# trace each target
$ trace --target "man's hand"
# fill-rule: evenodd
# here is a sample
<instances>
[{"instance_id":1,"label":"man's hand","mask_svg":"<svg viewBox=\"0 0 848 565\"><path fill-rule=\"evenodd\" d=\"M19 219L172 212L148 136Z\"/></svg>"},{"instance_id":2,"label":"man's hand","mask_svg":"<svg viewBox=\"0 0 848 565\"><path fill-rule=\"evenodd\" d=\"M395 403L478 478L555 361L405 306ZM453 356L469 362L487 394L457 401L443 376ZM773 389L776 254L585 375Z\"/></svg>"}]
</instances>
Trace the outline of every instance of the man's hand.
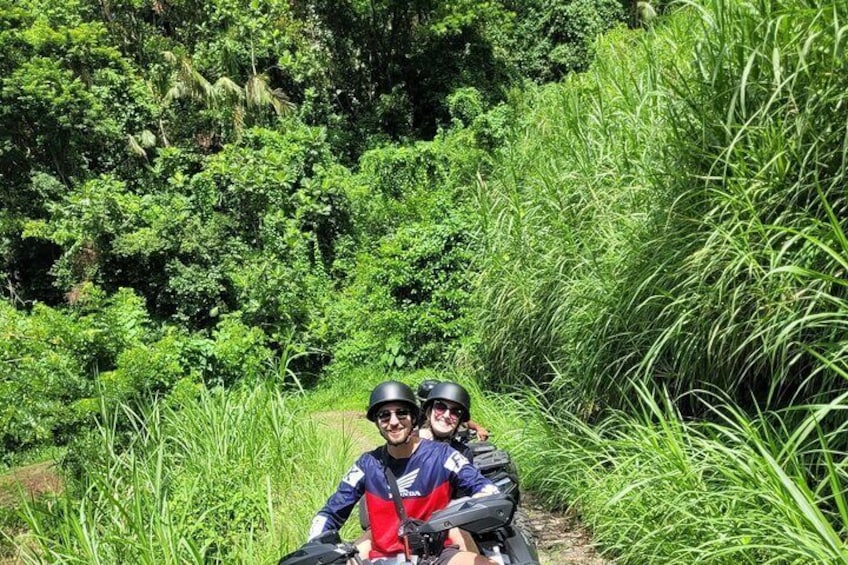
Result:
<instances>
[{"instance_id":1,"label":"man's hand","mask_svg":"<svg viewBox=\"0 0 848 565\"><path fill-rule=\"evenodd\" d=\"M469 429L474 430L479 440L486 441L490 435L489 431L481 425L473 420L469 420L466 425Z\"/></svg>"}]
</instances>

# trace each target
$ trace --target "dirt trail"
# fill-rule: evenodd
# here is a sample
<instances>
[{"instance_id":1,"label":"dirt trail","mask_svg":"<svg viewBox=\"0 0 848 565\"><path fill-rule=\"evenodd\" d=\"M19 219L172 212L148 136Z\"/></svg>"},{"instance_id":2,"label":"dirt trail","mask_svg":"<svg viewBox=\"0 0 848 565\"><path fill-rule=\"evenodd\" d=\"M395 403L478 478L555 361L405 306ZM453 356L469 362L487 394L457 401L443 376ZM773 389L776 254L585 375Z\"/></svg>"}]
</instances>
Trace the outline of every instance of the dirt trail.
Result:
<instances>
[{"instance_id":1,"label":"dirt trail","mask_svg":"<svg viewBox=\"0 0 848 565\"><path fill-rule=\"evenodd\" d=\"M542 565L612 565L613 562L599 557L592 546L589 532L571 515L547 511L532 498L532 494L522 493L522 504L532 526L540 559ZM382 441L374 425L366 419L361 412L346 411L344 412L327 412L316 414L316 420L330 429L350 434L357 453L372 449Z\"/></svg>"},{"instance_id":2,"label":"dirt trail","mask_svg":"<svg viewBox=\"0 0 848 565\"><path fill-rule=\"evenodd\" d=\"M18 500L18 490L21 489L32 496L36 496L49 493L59 493L62 488L62 481L55 469L54 462L42 462L17 468L0 476L0 506L10 506Z\"/></svg>"},{"instance_id":3,"label":"dirt trail","mask_svg":"<svg viewBox=\"0 0 848 565\"><path fill-rule=\"evenodd\" d=\"M552 512L546 510L533 500L532 495L522 493L522 505L528 516L534 532L537 548L542 565L612 565L613 562L599 557L592 546L590 533L579 522L575 517L567 514Z\"/></svg>"},{"instance_id":4,"label":"dirt trail","mask_svg":"<svg viewBox=\"0 0 848 565\"><path fill-rule=\"evenodd\" d=\"M9 511L17 506L21 491L32 498L61 492L63 485L61 478L53 462L41 462L20 467L0 475L0 510ZM0 565L21 565L23 562L9 543L8 539L15 539L26 534L26 529L0 524Z\"/></svg>"}]
</instances>

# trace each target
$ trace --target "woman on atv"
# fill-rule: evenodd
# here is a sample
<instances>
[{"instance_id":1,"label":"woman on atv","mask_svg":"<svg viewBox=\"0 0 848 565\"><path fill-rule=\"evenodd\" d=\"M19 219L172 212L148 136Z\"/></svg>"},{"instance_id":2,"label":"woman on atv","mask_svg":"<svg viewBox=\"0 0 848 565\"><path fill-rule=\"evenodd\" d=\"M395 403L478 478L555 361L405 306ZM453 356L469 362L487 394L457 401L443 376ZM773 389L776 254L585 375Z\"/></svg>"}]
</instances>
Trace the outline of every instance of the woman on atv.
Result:
<instances>
[{"instance_id":1,"label":"woman on atv","mask_svg":"<svg viewBox=\"0 0 848 565\"><path fill-rule=\"evenodd\" d=\"M465 388L455 382L440 382L432 380L425 380L418 388L417 395L422 404L422 417L419 423L419 434L422 438L449 443L455 449L471 460L472 452L468 446L456 437L462 426L475 432L478 439L485 441L489 436L488 430L470 419L470 413L471 401L470 396Z\"/></svg>"},{"instance_id":2,"label":"woman on atv","mask_svg":"<svg viewBox=\"0 0 848 565\"><path fill-rule=\"evenodd\" d=\"M460 453L470 462L473 458L473 452L467 444L456 437L462 425L476 431L479 437L488 438L488 430L470 420L471 399L466 389L455 382L438 382L428 388L430 389L422 406L422 416L418 432L419 437L447 444ZM478 552L478 548L472 538L467 532L455 528L450 533L464 551ZM456 494L459 498L471 494L460 489ZM421 399L422 389L429 383L425 381L419 388L417 396Z\"/></svg>"}]
</instances>

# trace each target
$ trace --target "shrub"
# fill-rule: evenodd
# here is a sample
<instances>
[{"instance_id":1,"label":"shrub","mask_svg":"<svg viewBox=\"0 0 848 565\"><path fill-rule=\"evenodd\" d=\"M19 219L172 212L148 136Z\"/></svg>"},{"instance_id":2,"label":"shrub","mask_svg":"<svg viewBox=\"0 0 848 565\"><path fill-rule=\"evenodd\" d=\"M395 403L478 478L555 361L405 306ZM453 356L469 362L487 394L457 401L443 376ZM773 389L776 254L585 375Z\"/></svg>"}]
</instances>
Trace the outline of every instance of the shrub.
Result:
<instances>
[{"instance_id":1,"label":"shrub","mask_svg":"<svg viewBox=\"0 0 848 565\"><path fill-rule=\"evenodd\" d=\"M338 300L328 306L328 342L334 344L334 363L349 369L360 363L371 365L379 361L388 370L406 369L443 363L468 329L468 303L472 284L469 269L476 242L470 235L471 222L467 206L469 185L473 180L482 154L467 131L458 128L430 142L407 147L389 147L371 151L362 157L360 171L349 184L354 238L346 239L348 254L338 257L335 267L345 275L347 284Z\"/></svg>"},{"instance_id":2,"label":"shrub","mask_svg":"<svg viewBox=\"0 0 848 565\"><path fill-rule=\"evenodd\" d=\"M77 404L79 400L93 396L95 392L95 376L99 370L107 371L113 367L120 352L125 348L140 343L147 335L147 314L140 300L131 291L122 291L108 300L94 288L80 290L77 310L64 313L40 304L35 305L29 314L18 311L6 302L0 302L0 332L4 337L0 346L0 413L3 423L0 435L0 457L7 458L16 451L64 442L84 424L89 412Z\"/></svg>"}]
</instances>

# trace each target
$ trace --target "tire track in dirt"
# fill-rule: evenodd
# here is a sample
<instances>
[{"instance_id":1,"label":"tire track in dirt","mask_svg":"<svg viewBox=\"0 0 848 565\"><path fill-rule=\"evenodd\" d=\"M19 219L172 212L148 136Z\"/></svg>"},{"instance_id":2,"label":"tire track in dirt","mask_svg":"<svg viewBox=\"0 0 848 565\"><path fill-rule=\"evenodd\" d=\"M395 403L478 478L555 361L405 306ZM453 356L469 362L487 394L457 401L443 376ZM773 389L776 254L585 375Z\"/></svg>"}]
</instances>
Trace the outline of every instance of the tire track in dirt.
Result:
<instances>
[{"instance_id":1,"label":"tire track in dirt","mask_svg":"<svg viewBox=\"0 0 848 565\"><path fill-rule=\"evenodd\" d=\"M541 565L611 565L615 562L600 557L592 545L590 532L579 521L572 513L553 512L546 509L534 499L531 493L522 493L522 507L530 522L540 559Z\"/></svg>"}]
</instances>

